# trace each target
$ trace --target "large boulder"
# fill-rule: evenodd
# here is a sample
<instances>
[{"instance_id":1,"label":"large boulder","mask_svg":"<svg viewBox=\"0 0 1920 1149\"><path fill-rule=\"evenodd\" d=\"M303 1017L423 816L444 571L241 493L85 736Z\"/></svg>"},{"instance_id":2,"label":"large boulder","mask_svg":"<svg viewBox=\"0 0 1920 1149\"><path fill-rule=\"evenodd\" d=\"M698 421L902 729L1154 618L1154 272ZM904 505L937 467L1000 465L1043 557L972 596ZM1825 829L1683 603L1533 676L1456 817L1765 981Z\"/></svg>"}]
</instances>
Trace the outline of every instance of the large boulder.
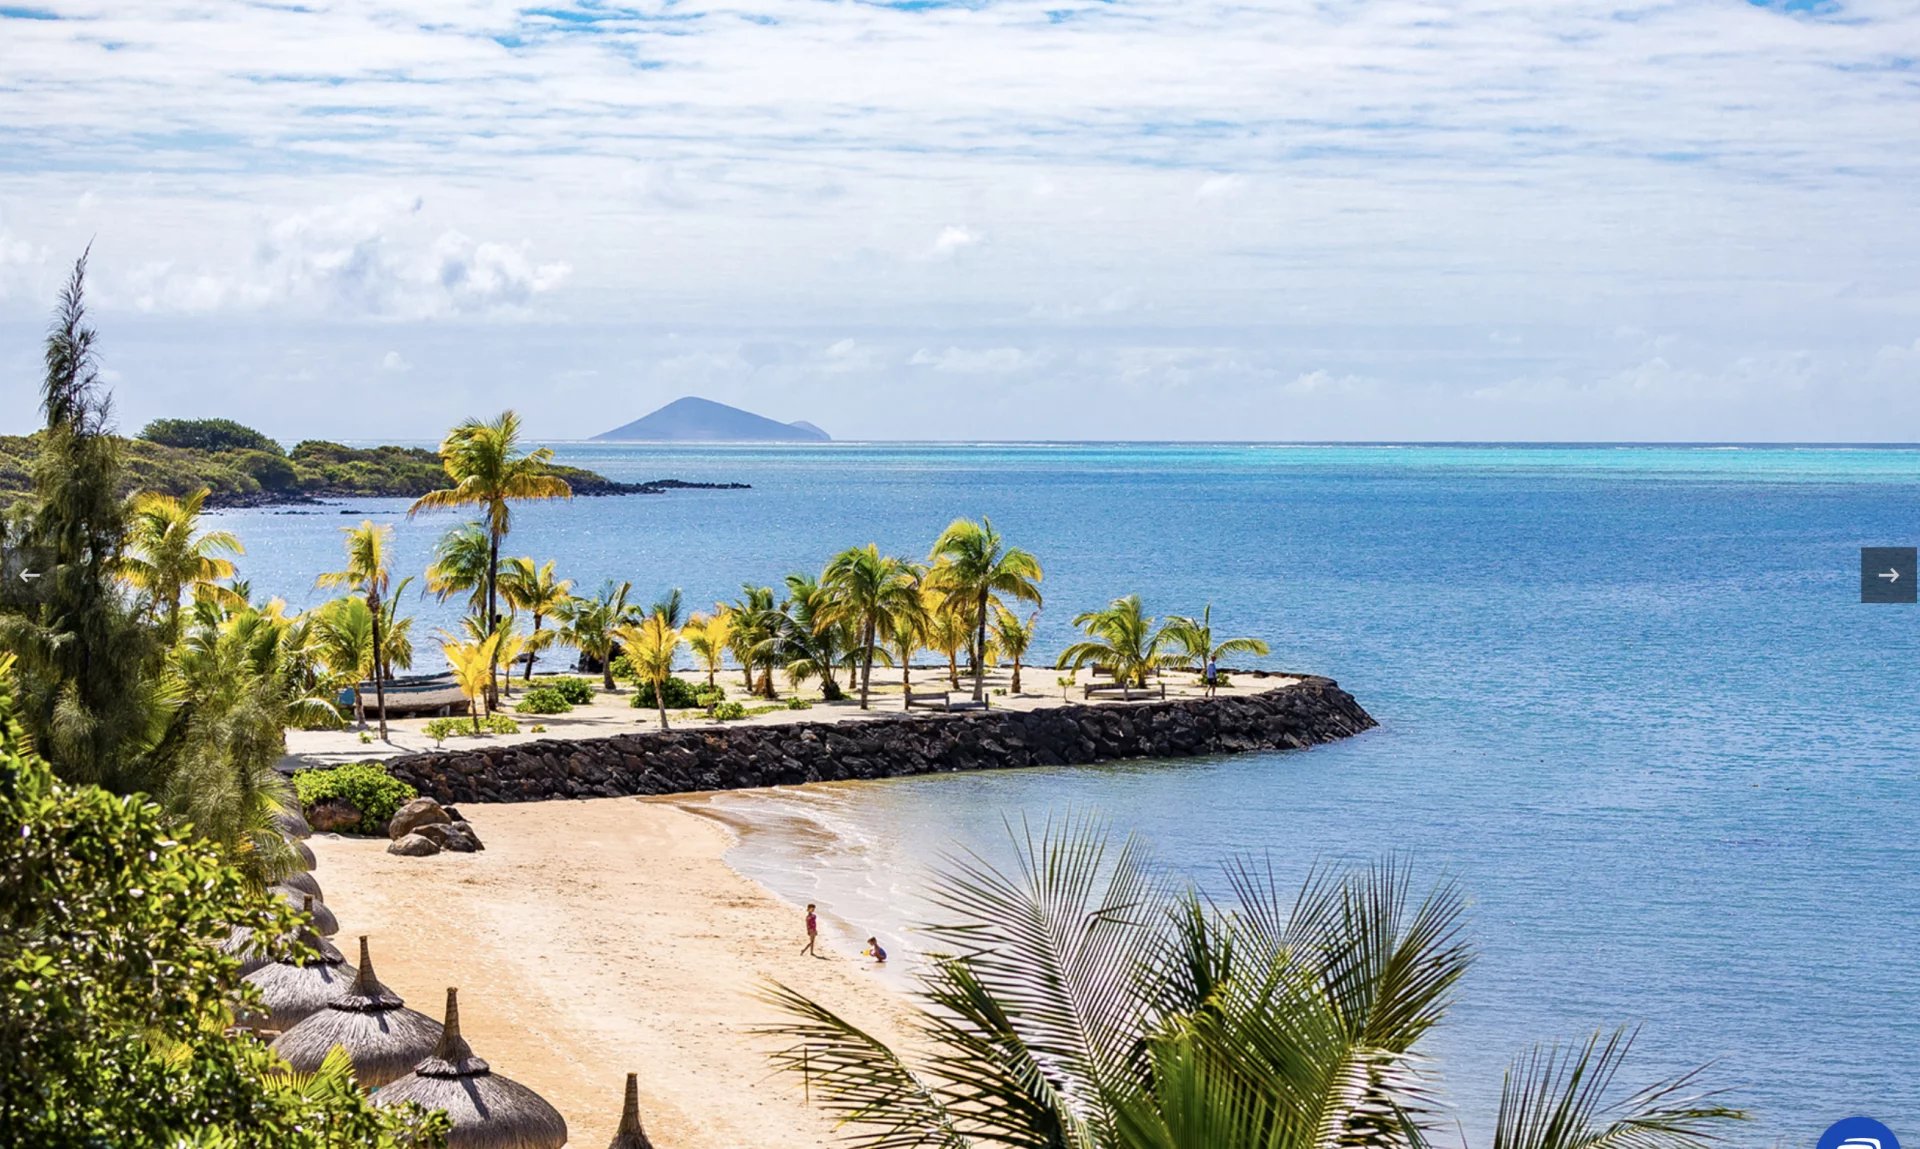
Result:
<instances>
[{"instance_id":1,"label":"large boulder","mask_svg":"<svg viewBox=\"0 0 1920 1149\"><path fill-rule=\"evenodd\" d=\"M462 821L445 824L425 824L413 831L416 835L427 838L445 850L455 852L475 852L484 848L468 824Z\"/></svg>"},{"instance_id":2,"label":"large boulder","mask_svg":"<svg viewBox=\"0 0 1920 1149\"><path fill-rule=\"evenodd\" d=\"M318 832L350 833L356 832L363 818L363 812L352 802L340 796L321 800L306 809L306 820Z\"/></svg>"},{"instance_id":3,"label":"large boulder","mask_svg":"<svg viewBox=\"0 0 1920 1149\"><path fill-rule=\"evenodd\" d=\"M424 826L449 824L451 820L440 804L431 798L418 797L401 806L389 822L388 831L390 839L398 840Z\"/></svg>"},{"instance_id":4,"label":"large boulder","mask_svg":"<svg viewBox=\"0 0 1920 1149\"><path fill-rule=\"evenodd\" d=\"M386 852L397 855L413 857L430 856L441 852L441 846L428 837L418 833L409 833L390 842Z\"/></svg>"}]
</instances>

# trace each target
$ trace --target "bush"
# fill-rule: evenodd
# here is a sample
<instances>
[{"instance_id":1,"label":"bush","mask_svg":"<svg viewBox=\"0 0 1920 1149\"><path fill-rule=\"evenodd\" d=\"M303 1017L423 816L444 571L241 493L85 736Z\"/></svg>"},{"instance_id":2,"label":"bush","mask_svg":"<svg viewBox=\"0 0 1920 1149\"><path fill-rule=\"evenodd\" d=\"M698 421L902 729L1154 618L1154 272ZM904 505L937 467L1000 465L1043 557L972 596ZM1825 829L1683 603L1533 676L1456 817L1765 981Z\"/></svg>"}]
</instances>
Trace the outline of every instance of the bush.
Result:
<instances>
[{"instance_id":1,"label":"bush","mask_svg":"<svg viewBox=\"0 0 1920 1149\"><path fill-rule=\"evenodd\" d=\"M214 418L210 419L160 419L150 422L140 433L139 438L169 447L211 451L250 450L277 455L285 454L278 442L259 432L229 419Z\"/></svg>"},{"instance_id":2,"label":"bush","mask_svg":"<svg viewBox=\"0 0 1920 1149\"><path fill-rule=\"evenodd\" d=\"M295 466L282 455L258 450L242 450L223 455L222 460L235 469L253 478L263 489L271 491L289 491L297 489L300 479Z\"/></svg>"},{"instance_id":3,"label":"bush","mask_svg":"<svg viewBox=\"0 0 1920 1149\"><path fill-rule=\"evenodd\" d=\"M293 777L294 788L304 811L327 799L340 798L350 802L362 812L361 822L351 831L369 835L384 835L388 823L400 806L418 796L417 790L411 785L388 774L384 765L377 763L352 763L327 769L310 769L297 772Z\"/></svg>"},{"instance_id":4,"label":"bush","mask_svg":"<svg viewBox=\"0 0 1920 1149\"><path fill-rule=\"evenodd\" d=\"M664 689L665 708L670 709L689 709L701 706L699 692L692 683L676 676L670 676L665 680ZM634 708L656 708L653 683L646 680L636 685L631 704Z\"/></svg>"},{"instance_id":5,"label":"bush","mask_svg":"<svg viewBox=\"0 0 1920 1149\"><path fill-rule=\"evenodd\" d=\"M425 724L424 733L439 743L451 736L477 736L481 734L517 734L520 730L517 722L507 715L495 713L482 720L477 735L472 717L464 715L435 718Z\"/></svg>"},{"instance_id":6,"label":"bush","mask_svg":"<svg viewBox=\"0 0 1920 1149\"><path fill-rule=\"evenodd\" d=\"M568 713L574 705L560 691L549 686L539 686L527 691L514 707L515 713L548 715Z\"/></svg>"},{"instance_id":7,"label":"bush","mask_svg":"<svg viewBox=\"0 0 1920 1149\"><path fill-rule=\"evenodd\" d=\"M787 700L784 708L790 711L801 711L810 709L812 704L809 700L796 696Z\"/></svg>"},{"instance_id":8,"label":"bush","mask_svg":"<svg viewBox=\"0 0 1920 1149\"><path fill-rule=\"evenodd\" d=\"M732 701L724 701L715 705L709 713L712 718L719 721L725 721L741 719L747 716L746 708L740 703Z\"/></svg>"},{"instance_id":9,"label":"bush","mask_svg":"<svg viewBox=\"0 0 1920 1149\"><path fill-rule=\"evenodd\" d=\"M550 679L540 685L546 688L556 691L571 705L588 705L594 700L597 691L595 683L585 678L568 676Z\"/></svg>"},{"instance_id":10,"label":"bush","mask_svg":"<svg viewBox=\"0 0 1920 1149\"><path fill-rule=\"evenodd\" d=\"M695 693L695 705L701 708L709 708L725 700L726 696L724 690L701 687Z\"/></svg>"}]
</instances>

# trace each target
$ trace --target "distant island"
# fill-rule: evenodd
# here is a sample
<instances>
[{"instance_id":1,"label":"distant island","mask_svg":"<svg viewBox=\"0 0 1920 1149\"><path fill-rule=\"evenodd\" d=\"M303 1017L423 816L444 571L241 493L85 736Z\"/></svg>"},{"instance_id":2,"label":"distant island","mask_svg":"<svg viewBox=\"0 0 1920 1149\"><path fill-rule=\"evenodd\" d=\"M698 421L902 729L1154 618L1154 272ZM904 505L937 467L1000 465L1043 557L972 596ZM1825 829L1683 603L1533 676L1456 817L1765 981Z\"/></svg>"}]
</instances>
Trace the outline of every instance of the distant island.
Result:
<instances>
[{"instance_id":1,"label":"distant island","mask_svg":"<svg viewBox=\"0 0 1920 1149\"><path fill-rule=\"evenodd\" d=\"M639 419L593 437L595 441L662 442L829 442L831 438L825 431L806 421L784 423L731 406L702 398L689 396L676 400Z\"/></svg>"},{"instance_id":2,"label":"distant island","mask_svg":"<svg viewBox=\"0 0 1920 1149\"><path fill-rule=\"evenodd\" d=\"M127 492L150 490L178 496L206 486L208 507L297 505L329 498L374 497L416 498L447 483L438 453L427 449L397 446L358 448L321 440L304 440L289 451L261 432L228 419L160 419L149 424L134 438L121 440ZM666 478L637 483L616 481L589 470L555 464L550 470L567 481L577 496L657 494L676 489L745 489L740 483L698 483ZM0 506L12 503L31 488L29 468L35 436L0 436Z\"/></svg>"}]
</instances>

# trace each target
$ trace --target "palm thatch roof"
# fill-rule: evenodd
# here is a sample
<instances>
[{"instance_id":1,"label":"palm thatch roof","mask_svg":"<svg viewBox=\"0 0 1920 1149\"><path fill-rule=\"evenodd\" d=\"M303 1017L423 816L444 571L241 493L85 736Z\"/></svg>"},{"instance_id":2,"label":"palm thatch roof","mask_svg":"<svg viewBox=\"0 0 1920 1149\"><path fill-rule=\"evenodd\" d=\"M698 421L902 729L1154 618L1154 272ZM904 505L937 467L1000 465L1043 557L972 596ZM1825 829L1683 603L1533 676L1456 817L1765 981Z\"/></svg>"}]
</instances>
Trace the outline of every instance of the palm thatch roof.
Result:
<instances>
[{"instance_id":1,"label":"palm thatch roof","mask_svg":"<svg viewBox=\"0 0 1920 1149\"><path fill-rule=\"evenodd\" d=\"M316 901L324 901L324 894L320 885L310 872L294 871L279 879L277 884L311 895Z\"/></svg>"},{"instance_id":2,"label":"palm thatch roof","mask_svg":"<svg viewBox=\"0 0 1920 1149\"><path fill-rule=\"evenodd\" d=\"M292 839L303 839L311 836L312 830L302 814L297 810L289 810L276 813L273 817L273 822L282 834Z\"/></svg>"},{"instance_id":3,"label":"palm thatch roof","mask_svg":"<svg viewBox=\"0 0 1920 1149\"><path fill-rule=\"evenodd\" d=\"M370 958L367 936L361 935L357 976L347 991L281 1034L271 1045L296 1071L315 1072L333 1047L343 1047L350 1059L359 1085L377 1089L406 1075L414 1065L432 1053L441 1039L442 1023L404 1006L403 999L378 980Z\"/></svg>"},{"instance_id":4,"label":"palm thatch roof","mask_svg":"<svg viewBox=\"0 0 1920 1149\"><path fill-rule=\"evenodd\" d=\"M380 1089L372 1098L376 1106L415 1102L430 1110L446 1110L451 1126L446 1149L562 1149L568 1138L565 1120L553 1107L528 1088L492 1073L487 1062L476 1056L460 1034L456 988L449 988L443 1030L438 1046L407 1075Z\"/></svg>"},{"instance_id":5,"label":"palm thatch roof","mask_svg":"<svg viewBox=\"0 0 1920 1149\"><path fill-rule=\"evenodd\" d=\"M294 959L277 959L246 975L244 981L258 989L267 1012L263 1015L255 1010L242 1010L236 1020L241 1027L257 1030L285 1031L347 991L357 974L338 949L309 930L300 934L300 940L313 953Z\"/></svg>"},{"instance_id":6,"label":"palm thatch roof","mask_svg":"<svg viewBox=\"0 0 1920 1149\"><path fill-rule=\"evenodd\" d=\"M654 1149L645 1132L639 1115L637 1073L628 1073L626 1080L623 1113L616 1133L607 1149Z\"/></svg>"},{"instance_id":7,"label":"palm thatch roof","mask_svg":"<svg viewBox=\"0 0 1920 1149\"><path fill-rule=\"evenodd\" d=\"M338 933L339 927L337 918L329 908L312 894L281 884L277 884L268 888L270 893L304 909L309 918L312 931L323 937L331 937Z\"/></svg>"}]
</instances>

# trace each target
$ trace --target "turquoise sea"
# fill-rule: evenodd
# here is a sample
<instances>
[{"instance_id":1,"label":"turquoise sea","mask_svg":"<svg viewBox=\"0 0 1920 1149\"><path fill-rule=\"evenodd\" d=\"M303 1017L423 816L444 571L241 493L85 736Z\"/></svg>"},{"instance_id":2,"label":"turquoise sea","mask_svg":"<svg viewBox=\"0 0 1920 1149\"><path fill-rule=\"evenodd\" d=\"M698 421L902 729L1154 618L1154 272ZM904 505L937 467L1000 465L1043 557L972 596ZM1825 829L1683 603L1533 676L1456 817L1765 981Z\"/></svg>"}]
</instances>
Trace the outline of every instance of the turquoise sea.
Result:
<instances>
[{"instance_id":1,"label":"turquoise sea","mask_svg":"<svg viewBox=\"0 0 1920 1149\"><path fill-rule=\"evenodd\" d=\"M1530 1043L1626 1022L1641 1024L1641 1069L1652 1075L1707 1061L1757 1115L1741 1145L1807 1144L1835 1118L1865 1112L1920 1137L1920 945L1920 780L1920 607L1858 604L1858 547L1920 543L1920 448L1645 446L991 444L672 447L558 444L560 459L619 477L748 481L754 489L578 501L518 510L509 551L553 558L585 589L610 576L633 579L642 597L679 585L696 605L822 562L855 542L918 554L952 516L985 514L1047 567L1040 650L1061 646L1073 613L1135 590L1157 611L1193 612L1212 601L1219 625L1272 641L1270 665L1333 675L1381 720L1381 730L1309 753L919 779L741 799L785 829L746 837L734 861L791 900L819 899L850 929L899 935L932 848L951 842L996 851L1006 818L1092 809L1153 839L1164 861L1207 885L1229 852L1267 852L1283 872L1399 851L1427 878L1456 877L1470 890L1480 960L1435 1048L1465 1135L1485 1144L1503 1065ZM226 512L254 587L310 604L313 575L335 563L338 527L365 515L396 522L402 569L418 570L446 519L406 522L400 502L359 500L336 507Z\"/></svg>"}]
</instances>

